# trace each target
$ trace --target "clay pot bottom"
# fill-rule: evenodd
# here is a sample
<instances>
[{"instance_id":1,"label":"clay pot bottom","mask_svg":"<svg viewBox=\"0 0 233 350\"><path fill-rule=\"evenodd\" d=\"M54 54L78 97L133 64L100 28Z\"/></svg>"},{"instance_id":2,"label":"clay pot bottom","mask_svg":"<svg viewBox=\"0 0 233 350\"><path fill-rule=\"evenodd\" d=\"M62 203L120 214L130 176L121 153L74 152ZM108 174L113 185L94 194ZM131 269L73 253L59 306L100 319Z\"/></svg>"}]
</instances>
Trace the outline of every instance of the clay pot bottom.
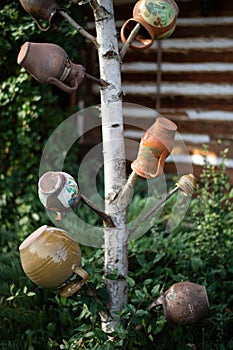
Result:
<instances>
[{"instance_id":1,"label":"clay pot bottom","mask_svg":"<svg viewBox=\"0 0 233 350\"><path fill-rule=\"evenodd\" d=\"M61 186L63 186L65 182L64 177L65 176L59 176L57 173L53 172L48 172L42 176L39 181L39 187L42 193L46 194L50 194L55 193L59 190Z\"/></svg>"},{"instance_id":2,"label":"clay pot bottom","mask_svg":"<svg viewBox=\"0 0 233 350\"><path fill-rule=\"evenodd\" d=\"M48 227L47 225L44 225L42 226L35 231L23 241L19 247L19 250L22 250L28 246L42 234Z\"/></svg>"}]
</instances>

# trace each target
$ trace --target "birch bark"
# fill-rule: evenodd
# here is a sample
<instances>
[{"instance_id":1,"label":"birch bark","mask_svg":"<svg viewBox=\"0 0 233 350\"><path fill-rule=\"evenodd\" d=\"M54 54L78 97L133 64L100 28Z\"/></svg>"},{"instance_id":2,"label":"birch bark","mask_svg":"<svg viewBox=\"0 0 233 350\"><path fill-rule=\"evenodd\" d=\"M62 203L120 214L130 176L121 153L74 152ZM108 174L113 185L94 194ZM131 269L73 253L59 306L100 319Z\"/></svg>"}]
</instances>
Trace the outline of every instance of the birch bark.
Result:
<instances>
[{"instance_id":1,"label":"birch bark","mask_svg":"<svg viewBox=\"0 0 233 350\"><path fill-rule=\"evenodd\" d=\"M117 269L119 277L115 280L105 279L106 288L110 296L108 304L108 313L102 315L102 326L103 330L109 333L115 330L118 323L117 313L127 301L128 292L126 279L128 271L127 238L126 215L126 209L117 207L112 201L116 194L125 183L125 150L123 134L123 128L121 74L120 60L112 0L94 0L93 5L95 19L98 49L100 77L109 84L106 88L101 88L101 106L102 128L103 151L104 161L105 185L105 210L107 214L111 215L116 226L115 228L104 228L105 246L105 275L110 274Z\"/></svg>"}]
</instances>

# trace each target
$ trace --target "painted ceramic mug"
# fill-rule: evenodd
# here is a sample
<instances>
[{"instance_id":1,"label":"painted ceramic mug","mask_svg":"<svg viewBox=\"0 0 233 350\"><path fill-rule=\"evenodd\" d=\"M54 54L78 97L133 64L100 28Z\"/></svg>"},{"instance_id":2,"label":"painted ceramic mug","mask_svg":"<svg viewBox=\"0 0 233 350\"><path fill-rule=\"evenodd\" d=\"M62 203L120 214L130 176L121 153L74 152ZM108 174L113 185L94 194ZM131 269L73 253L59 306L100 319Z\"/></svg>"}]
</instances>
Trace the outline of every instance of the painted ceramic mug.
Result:
<instances>
[{"instance_id":1,"label":"painted ceramic mug","mask_svg":"<svg viewBox=\"0 0 233 350\"><path fill-rule=\"evenodd\" d=\"M57 1L51 0L19 0L21 4L25 11L31 15L41 30L46 31L50 28L52 20L59 9L61 9L56 2ZM46 20L48 24L46 28L43 28L39 22L40 18Z\"/></svg>"},{"instance_id":2,"label":"painted ceramic mug","mask_svg":"<svg viewBox=\"0 0 233 350\"><path fill-rule=\"evenodd\" d=\"M78 185L72 176L65 172L58 172L50 171L43 174L40 178L38 184L38 193L40 200L45 207L50 210L58 212L65 212L71 207L78 204L80 200L81 196Z\"/></svg>"},{"instance_id":3,"label":"painted ceramic mug","mask_svg":"<svg viewBox=\"0 0 233 350\"><path fill-rule=\"evenodd\" d=\"M135 38L134 42L130 44L130 47L135 50L144 50L149 48L153 43L155 39L159 40L162 39L167 38L174 32L176 25L176 20L179 10L174 0L139 0L136 4L133 11L133 17L125 22L121 29L121 33L120 33L122 42L125 43L134 27L139 23L141 26ZM136 45L135 40L137 43Z\"/></svg>"},{"instance_id":4,"label":"painted ceramic mug","mask_svg":"<svg viewBox=\"0 0 233 350\"><path fill-rule=\"evenodd\" d=\"M182 282L174 284L164 293L149 306L150 312L159 305L163 306L164 313L167 321L177 324L182 324L187 325L192 324L207 316L210 308L209 304L208 297L205 287L201 285L190 282Z\"/></svg>"},{"instance_id":5,"label":"painted ceramic mug","mask_svg":"<svg viewBox=\"0 0 233 350\"><path fill-rule=\"evenodd\" d=\"M156 121L144 134L141 140L138 155L136 160L132 162L131 166L135 173L142 177L147 178L154 178L162 175L164 166L165 160L171 152L174 144L175 137L175 133L177 129L177 125L168 119L162 117L158 117Z\"/></svg>"},{"instance_id":6,"label":"painted ceramic mug","mask_svg":"<svg viewBox=\"0 0 233 350\"><path fill-rule=\"evenodd\" d=\"M40 286L46 288L57 288L61 287L60 295L68 297L78 291L87 280L89 276L87 272L81 268L81 251L78 243L71 238L64 230L57 228L44 225L39 228L35 231L23 241L19 248L21 263L24 271L31 281ZM74 274L78 275L82 279L76 282L67 282ZM64 286L61 286L65 283L68 283Z\"/></svg>"},{"instance_id":7,"label":"painted ceramic mug","mask_svg":"<svg viewBox=\"0 0 233 350\"><path fill-rule=\"evenodd\" d=\"M35 79L41 83L47 83L56 85L59 88L68 93L71 93L76 90L81 82L85 75L85 70L83 66L77 64L73 64L68 57L64 49L59 46L55 44L47 43L40 43L26 42L22 46L17 59L17 63L26 69Z\"/></svg>"}]
</instances>

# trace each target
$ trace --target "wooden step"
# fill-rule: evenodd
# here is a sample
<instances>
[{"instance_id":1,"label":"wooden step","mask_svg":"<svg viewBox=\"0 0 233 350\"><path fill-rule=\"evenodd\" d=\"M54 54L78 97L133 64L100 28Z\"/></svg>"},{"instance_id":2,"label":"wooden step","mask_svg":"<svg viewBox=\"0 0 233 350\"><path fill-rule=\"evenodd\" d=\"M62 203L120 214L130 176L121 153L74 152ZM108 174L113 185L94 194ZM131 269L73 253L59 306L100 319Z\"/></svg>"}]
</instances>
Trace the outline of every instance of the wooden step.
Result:
<instances>
[{"instance_id":1,"label":"wooden step","mask_svg":"<svg viewBox=\"0 0 233 350\"><path fill-rule=\"evenodd\" d=\"M203 108L215 109L232 110L233 84L190 83L176 82L178 83L171 83L163 82L160 87L160 99L162 108L198 108L205 109ZM158 93L155 82L145 82L141 81L140 84L131 84L123 83L124 102L136 103L150 108L154 108L157 94Z\"/></svg>"},{"instance_id":2,"label":"wooden step","mask_svg":"<svg viewBox=\"0 0 233 350\"><path fill-rule=\"evenodd\" d=\"M181 63L196 62L218 62L233 63L233 39L229 38L214 38L202 38L182 39L176 39L172 38L161 41L160 40L162 59L163 62L177 62ZM124 62L134 62L139 60L139 56L143 62L156 62L157 58L158 46L158 42L155 41L150 49L145 51L141 52L134 51L130 49L125 57ZM120 48L122 45L120 42Z\"/></svg>"},{"instance_id":3,"label":"wooden step","mask_svg":"<svg viewBox=\"0 0 233 350\"><path fill-rule=\"evenodd\" d=\"M220 16L216 17L207 17L183 18L177 17L177 25L175 30L171 37L172 38L179 38L184 37L182 38L205 37L218 37L233 38L233 16L225 17Z\"/></svg>"},{"instance_id":4,"label":"wooden step","mask_svg":"<svg viewBox=\"0 0 233 350\"><path fill-rule=\"evenodd\" d=\"M216 82L233 83L233 63L223 63L219 62L211 63L172 63L162 62L160 70L161 70L161 82L169 82L179 81L182 79L183 82ZM131 62L129 63L124 63L122 66L122 78L124 82L134 82L135 84L141 81L152 81L156 82L158 67L157 63L153 62Z\"/></svg>"}]
</instances>

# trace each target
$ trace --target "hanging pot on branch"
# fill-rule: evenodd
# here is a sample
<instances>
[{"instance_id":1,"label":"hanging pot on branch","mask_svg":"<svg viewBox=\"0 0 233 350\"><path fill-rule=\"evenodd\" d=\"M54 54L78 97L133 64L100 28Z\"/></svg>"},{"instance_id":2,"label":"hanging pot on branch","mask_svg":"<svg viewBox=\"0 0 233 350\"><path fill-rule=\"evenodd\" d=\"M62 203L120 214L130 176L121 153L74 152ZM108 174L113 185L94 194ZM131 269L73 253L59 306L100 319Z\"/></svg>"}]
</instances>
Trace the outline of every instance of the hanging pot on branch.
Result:
<instances>
[{"instance_id":1,"label":"hanging pot on branch","mask_svg":"<svg viewBox=\"0 0 233 350\"><path fill-rule=\"evenodd\" d=\"M43 31L47 31L51 26L52 21L59 10L62 10L54 0L19 0L21 4L25 11L31 15L40 29ZM46 27L43 27L40 23L41 19L45 20L47 23Z\"/></svg>"},{"instance_id":2,"label":"hanging pot on branch","mask_svg":"<svg viewBox=\"0 0 233 350\"><path fill-rule=\"evenodd\" d=\"M90 208L98 215L100 216L107 226L111 227L115 227L111 217L104 212L100 210L87 198L80 192L78 185L72 176L67 173L63 172L58 172L50 171L43 174L40 178L38 184L38 193L41 203L48 209L57 213L56 220L62 220L63 216L70 210L77 206L81 201Z\"/></svg>"},{"instance_id":3,"label":"hanging pot on branch","mask_svg":"<svg viewBox=\"0 0 233 350\"><path fill-rule=\"evenodd\" d=\"M176 124L169 120L160 116L156 121L144 134L141 140L138 154L137 159L132 162L131 166L133 171L138 175L145 178L154 178L162 175L164 166L165 160L171 152L173 148L174 143L175 135L177 128Z\"/></svg>"},{"instance_id":4,"label":"hanging pot on branch","mask_svg":"<svg viewBox=\"0 0 233 350\"><path fill-rule=\"evenodd\" d=\"M30 280L41 287L55 289L59 288L62 296L70 296L80 289L87 280L89 276L87 272L81 268L81 252L79 244L70 237L67 232L59 228L44 225L36 230L23 241L19 248L21 262L24 271ZM77 281L71 281L70 279L74 274L78 276Z\"/></svg>"},{"instance_id":5,"label":"hanging pot on branch","mask_svg":"<svg viewBox=\"0 0 233 350\"><path fill-rule=\"evenodd\" d=\"M133 42L130 45L131 48L135 50L144 50L149 48L153 43L155 39L159 40L162 39L167 38L174 32L176 25L176 19L178 15L179 10L174 0L139 0L136 4L133 11L133 18L127 20L123 25L120 33L122 42L125 44L130 34L133 30L137 24L140 24L140 28L135 37Z\"/></svg>"},{"instance_id":6,"label":"hanging pot on branch","mask_svg":"<svg viewBox=\"0 0 233 350\"><path fill-rule=\"evenodd\" d=\"M62 213L66 213L71 207L77 206L81 199L81 196L78 185L72 176L67 173L63 172L56 172L50 171L43 174L39 180L38 185L38 193L41 203L48 209L57 212L57 216L56 219L58 220L62 218Z\"/></svg>"},{"instance_id":7,"label":"hanging pot on branch","mask_svg":"<svg viewBox=\"0 0 233 350\"><path fill-rule=\"evenodd\" d=\"M174 284L164 293L158 298L148 307L152 314L154 310L157 306L162 305L166 319L170 322L177 324L189 325L195 323L201 319L207 316L210 308L209 304L208 297L205 287L201 285L190 282L182 282Z\"/></svg>"},{"instance_id":8,"label":"hanging pot on branch","mask_svg":"<svg viewBox=\"0 0 233 350\"><path fill-rule=\"evenodd\" d=\"M102 86L106 86L106 83L86 73L85 68L81 65L72 63L64 49L55 44L47 43L40 43L26 42L22 46L17 59L17 63L26 69L30 75L32 75L35 79L41 83L48 83L56 86L67 93L71 93L77 90L84 77L92 80Z\"/></svg>"}]
</instances>

